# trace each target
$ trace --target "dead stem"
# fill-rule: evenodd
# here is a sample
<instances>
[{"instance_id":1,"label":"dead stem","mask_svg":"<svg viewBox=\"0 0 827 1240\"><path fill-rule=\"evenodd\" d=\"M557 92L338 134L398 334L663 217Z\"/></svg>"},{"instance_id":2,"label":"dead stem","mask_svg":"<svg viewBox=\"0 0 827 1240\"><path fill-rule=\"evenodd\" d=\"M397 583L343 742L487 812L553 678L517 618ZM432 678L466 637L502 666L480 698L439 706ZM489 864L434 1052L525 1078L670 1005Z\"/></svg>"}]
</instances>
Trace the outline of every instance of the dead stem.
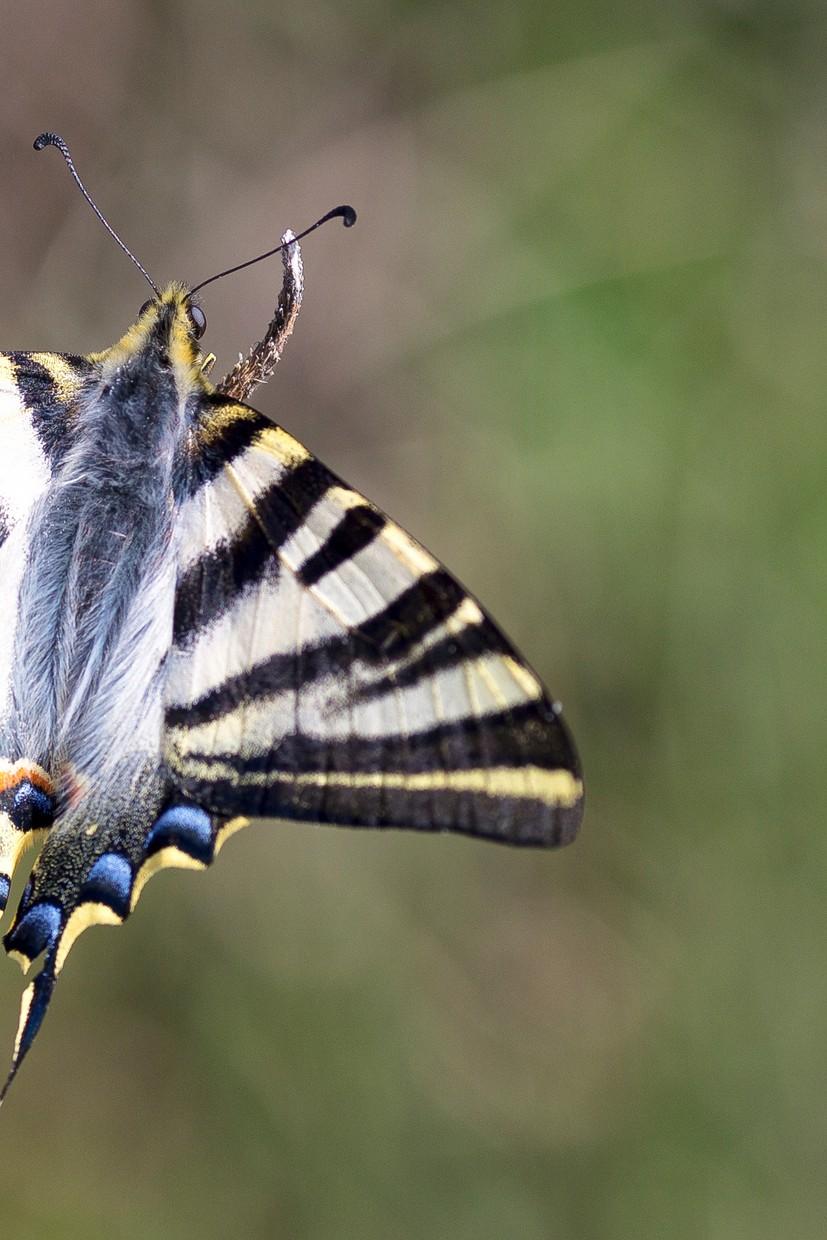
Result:
<instances>
[{"instance_id":1,"label":"dead stem","mask_svg":"<svg viewBox=\"0 0 827 1240\"><path fill-rule=\"evenodd\" d=\"M286 342L293 330L303 297L303 265L299 243L293 241L294 233L287 229L281 239L285 246L282 255L284 272L283 283L273 317L262 340L251 348L246 359L241 358L218 386L218 391L234 400L246 400L255 387L267 381L274 371L280 359Z\"/></svg>"}]
</instances>

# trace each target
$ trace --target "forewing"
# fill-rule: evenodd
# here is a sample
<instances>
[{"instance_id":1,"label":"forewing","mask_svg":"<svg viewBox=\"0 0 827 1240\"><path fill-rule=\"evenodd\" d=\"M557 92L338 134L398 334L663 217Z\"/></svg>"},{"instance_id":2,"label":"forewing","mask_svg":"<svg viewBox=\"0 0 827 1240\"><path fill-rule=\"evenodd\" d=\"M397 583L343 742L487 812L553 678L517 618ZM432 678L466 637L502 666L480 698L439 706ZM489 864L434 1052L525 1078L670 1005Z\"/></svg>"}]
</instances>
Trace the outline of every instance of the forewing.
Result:
<instances>
[{"instance_id":1,"label":"forewing","mask_svg":"<svg viewBox=\"0 0 827 1240\"><path fill-rule=\"evenodd\" d=\"M536 677L475 601L431 555L361 495L349 488L288 434L248 408L214 398L193 451L193 492L182 509L174 640L166 686L166 763L181 794L212 814L294 818L346 825L459 831L513 843L556 845L572 839L581 816L582 786L578 757L558 711Z\"/></svg>"},{"instance_id":2,"label":"forewing","mask_svg":"<svg viewBox=\"0 0 827 1240\"><path fill-rule=\"evenodd\" d=\"M9 734L7 704L19 585L28 555L27 518L36 500L46 487L70 440L75 404L91 364L83 358L51 353L0 353L0 908L5 907L14 867L27 845L52 822L52 784L46 771L17 751L15 737Z\"/></svg>"},{"instance_id":3,"label":"forewing","mask_svg":"<svg viewBox=\"0 0 827 1240\"><path fill-rule=\"evenodd\" d=\"M74 403L92 364L87 359L63 354L13 352L0 354L0 544L4 541L13 528L25 519L39 494L44 490L55 467L62 457L70 438Z\"/></svg>"}]
</instances>

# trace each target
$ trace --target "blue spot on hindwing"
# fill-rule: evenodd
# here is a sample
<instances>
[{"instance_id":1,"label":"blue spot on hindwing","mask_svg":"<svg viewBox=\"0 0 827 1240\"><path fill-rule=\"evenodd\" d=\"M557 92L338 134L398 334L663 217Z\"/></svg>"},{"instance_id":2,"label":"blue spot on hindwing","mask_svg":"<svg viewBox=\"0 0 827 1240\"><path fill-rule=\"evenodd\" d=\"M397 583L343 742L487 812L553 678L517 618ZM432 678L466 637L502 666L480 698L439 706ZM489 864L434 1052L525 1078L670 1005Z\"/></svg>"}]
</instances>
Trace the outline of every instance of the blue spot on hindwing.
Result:
<instances>
[{"instance_id":1,"label":"blue spot on hindwing","mask_svg":"<svg viewBox=\"0 0 827 1240\"><path fill-rule=\"evenodd\" d=\"M59 936L61 925L61 910L57 904L43 902L34 905L26 912L19 922L5 937L4 941L6 948L20 952L30 960L34 960L41 952L54 946Z\"/></svg>"},{"instance_id":2,"label":"blue spot on hindwing","mask_svg":"<svg viewBox=\"0 0 827 1240\"><path fill-rule=\"evenodd\" d=\"M19 783L0 792L0 810L8 814L14 826L22 832L50 826L54 816L54 798L27 780L23 780Z\"/></svg>"},{"instance_id":3,"label":"blue spot on hindwing","mask_svg":"<svg viewBox=\"0 0 827 1240\"><path fill-rule=\"evenodd\" d=\"M132 884L132 868L126 857L117 853L106 853L99 857L92 867L80 893L80 901L96 901L106 904L121 917L125 917L129 911L129 900Z\"/></svg>"},{"instance_id":4,"label":"blue spot on hindwing","mask_svg":"<svg viewBox=\"0 0 827 1240\"><path fill-rule=\"evenodd\" d=\"M10 876L4 873L0 875L0 911L5 910L9 896L11 883Z\"/></svg>"},{"instance_id":5,"label":"blue spot on hindwing","mask_svg":"<svg viewBox=\"0 0 827 1240\"><path fill-rule=\"evenodd\" d=\"M26 814L33 820L31 826L48 825L34 820L41 819L47 819L51 821L54 809L54 800L46 793L26 781L15 790L14 799L14 808L21 815Z\"/></svg>"},{"instance_id":6,"label":"blue spot on hindwing","mask_svg":"<svg viewBox=\"0 0 827 1240\"><path fill-rule=\"evenodd\" d=\"M195 859L207 863L211 861L213 853L213 830L210 816L198 807L190 805L178 805L165 810L158 818L148 834L145 845L145 851L148 856L165 847L174 845Z\"/></svg>"}]
</instances>

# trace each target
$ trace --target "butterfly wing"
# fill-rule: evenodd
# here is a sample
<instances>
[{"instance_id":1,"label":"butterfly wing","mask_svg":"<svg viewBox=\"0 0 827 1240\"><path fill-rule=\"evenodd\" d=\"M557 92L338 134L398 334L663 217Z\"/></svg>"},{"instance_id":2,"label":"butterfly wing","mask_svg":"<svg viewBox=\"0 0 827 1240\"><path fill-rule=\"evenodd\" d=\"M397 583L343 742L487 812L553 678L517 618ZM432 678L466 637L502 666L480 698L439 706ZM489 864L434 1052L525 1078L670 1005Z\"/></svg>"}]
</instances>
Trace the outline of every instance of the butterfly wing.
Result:
<instances>
[{"instance_id":1,"label":"butterfly wing","mask_svg":"<svg viewBox=\"0 0 827 1240\"><path fill-rule=\"evenodd\" d=\"M580 765L563 720L536 677L475 601L433 557L367 500L339 480L292 437L249 408L215 397L199 429L194 461L195 485L181 515L174 639L167 678L165 759L173 782L187 801L224 820L283 817L345 825L458 831L515 844L558 845L573 838L583 809Z\"/></svg>"},{"instance_id":2,"label":"butterfly wing","mask_svg":"<svg viewBox=\"0 0 827 1240\"><path fill-rule=\"evenodd\" d=\"M11 1067L0 1095L1 1102L41 1025L59 975L71 948L82 932L94 925L119 925L126 919L137 901L144 879L139 877L147 855L147 845L163 794L157 771L147 768L101 788L93 802L85 801L76 812L64 811L48 834L3 944L25 971L36 962L39 966L24 992Z\"/></svg>"},{"instance_id":3,"label":"butterfly wing","mask_svg":"<svg viewBox=\"0 0 827 1240\"><path fill-rule=\"evenodd\" d=\"M25 521L37 497L45 489L55 466L59 463L70 441L74 405L92 364L85 358L61 354L12 352L0 354L0 543L4 542L15 526Z\"/></svg>"},{"instance_id":4,"label":"butterfly wing","mask_svg":"<svg viewBox=\"0 0 827 1240\"><path fill-rule=\"evenodd\" d=\"M13 871L20 856L36 835L49 828L52 816L52 788L48 773L17 750L8 725L8 694L15 627L11 620L17 609L17 595L27 556L27 518L70 442L74 407L91 365L86 359L60 353L0 353L0 616L4 617L0 629L0 910L6 906Z\"/></svg>"},{"instance_id":5,"label":"butterfly wing","mask_svg":"<svg viewBox=\"0 0 827 1240\"><path fill-rule=\"evenodd\" d=\"M116 777L96 791L94 815L88 801L64 811L46 841L4 944L25 968L40 963L24 994L12 1064L0 1102L37 1034L68 952L79 935L92 924L120 924L133 909L148 878L166 866L208 866L230 834L253 818L286 817L357 826L454 830L514 843L557 845L573 838L582 810L582 785L578 760L562 719L535 677L471 597L409 536L312 457L300 444L254 411L216 396L210 399L193 444L190 488L177 521L177 579L171 648L164 673L165 730L161 761ZM40 823L51 824L49 777L19 756L0 765L0 795L13 788L15 806L41 792ZM71 435L71 409L64 410L62 434ZM16 840L21 830L7 812Z\"/></svg>"}]
</instances>

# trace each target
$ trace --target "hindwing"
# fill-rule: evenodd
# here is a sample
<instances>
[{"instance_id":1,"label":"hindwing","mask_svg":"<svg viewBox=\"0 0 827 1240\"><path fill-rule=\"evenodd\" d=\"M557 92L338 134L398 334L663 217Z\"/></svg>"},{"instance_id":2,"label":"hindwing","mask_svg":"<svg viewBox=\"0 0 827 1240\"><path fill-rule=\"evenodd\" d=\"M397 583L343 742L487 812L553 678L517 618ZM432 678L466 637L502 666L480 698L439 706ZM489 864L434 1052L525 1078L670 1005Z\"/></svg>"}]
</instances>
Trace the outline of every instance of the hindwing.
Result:
<instances>
[{"instance_id":1,"label":"hindwing","mask_svg":"<svg viewBox=\"0 0 827 1240\"><path fill-rule=\"evenodd\" d=\"M477 603L430 554L365 498L342 482L290 435L247 407L214 397L198 430L193 459L195 486L180 515L174 640L167 673L165 763L181 794L214 815L293 818L345 825L459 831L513 843L556 845L572 839L582 812L582 786L578 759L559 712L536 677Z\"/></svg>"}]
</instances>

